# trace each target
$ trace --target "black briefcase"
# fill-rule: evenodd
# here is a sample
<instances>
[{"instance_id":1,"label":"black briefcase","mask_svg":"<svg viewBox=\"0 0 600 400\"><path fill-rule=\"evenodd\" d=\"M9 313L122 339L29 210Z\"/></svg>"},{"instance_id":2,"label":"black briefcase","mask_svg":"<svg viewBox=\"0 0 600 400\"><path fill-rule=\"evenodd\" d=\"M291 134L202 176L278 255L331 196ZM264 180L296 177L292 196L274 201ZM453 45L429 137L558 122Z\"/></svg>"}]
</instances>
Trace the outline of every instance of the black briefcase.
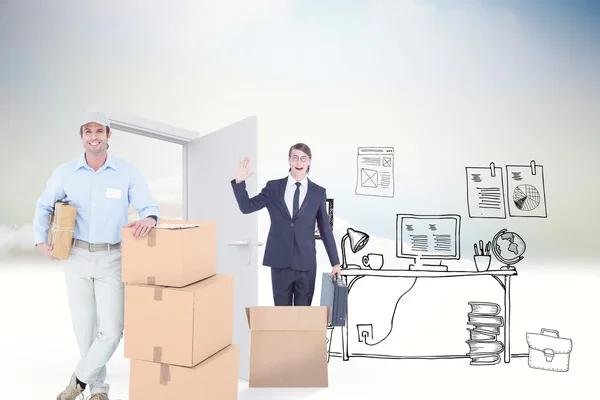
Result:
<instances>
[{"instance_id":1,"label":"black briefcase","mask_svg":"<svg viewBox=\"0 0 600 400\"><path fill-rule=\"evenodd\" d=\"M321 298L320 305L330 307L331 309L329 323L332 326L345 326L346 322L347 309L348 287L341 278L334 278L331 273L323 273L322 278Z\"/></svg>"}]
</instances>

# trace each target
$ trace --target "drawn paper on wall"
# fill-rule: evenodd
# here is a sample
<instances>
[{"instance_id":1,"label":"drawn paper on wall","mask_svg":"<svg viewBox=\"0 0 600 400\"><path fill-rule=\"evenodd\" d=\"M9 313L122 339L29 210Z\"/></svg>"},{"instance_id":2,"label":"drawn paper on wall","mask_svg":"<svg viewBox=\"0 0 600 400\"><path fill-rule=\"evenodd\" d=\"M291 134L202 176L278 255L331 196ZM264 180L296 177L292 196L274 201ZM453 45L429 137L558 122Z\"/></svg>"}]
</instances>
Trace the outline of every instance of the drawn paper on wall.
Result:
<instances>
[{"instance_id":1,"label":"drawn paper on wall","mask_svg":"<svg viewBox=\"0 0 600 400\"><path fill-rule=\"evenodd\" d=\"M530 165L506 165L507 177L507 181L509 213L511 217L531 217L546 218L547 216L545 187L543 171L543 166L536 165L535 161L531 161Z\"/></svg>"},{"instance_id":2,"label":"drawn paper on wall","mask_svg":"<svg viewBox=\"0 0 600 400\"><path fill-rule=\"evenodd\" d=\"M505 191L503 173L502 167L496 167L492 161L489 167L466 167L468 211L471 218L483 218L506 219Z\"/></svg>"},{"instance_id":3,"label":"drawn paper on wall","mask_svg":"<svg viewBox=\"0 0 600 400\"><path fill-rule=\"evenodd\" d=\"M359 147L357 158L357 176L356 189L355 193L359 195L381 197L394 197L394 151L393 147Z\"/></svg>"},{"instance_id":4,"label":"drawn paper on wall","mask_svg":"<svg viewBox=\"0 0 600 400\"><path fill-rule=\"evenodd\" d=\"M332 229L333 229L334 208L334 200L332 199L326 199L326 201L327 211L329 219L329 223ZM320 240L321 236L318 228L318 224L315 224L315 239Z\"/></svg>"}]
</instances>

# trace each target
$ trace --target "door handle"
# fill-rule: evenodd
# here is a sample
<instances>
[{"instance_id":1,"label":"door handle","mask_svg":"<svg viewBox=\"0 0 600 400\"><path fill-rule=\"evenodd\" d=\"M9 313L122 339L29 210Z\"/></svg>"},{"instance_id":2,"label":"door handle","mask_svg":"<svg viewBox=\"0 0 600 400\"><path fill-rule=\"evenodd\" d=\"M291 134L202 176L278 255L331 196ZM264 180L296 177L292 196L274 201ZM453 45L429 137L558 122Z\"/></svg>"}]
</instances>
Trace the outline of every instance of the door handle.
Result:
<instances>
[{"instance_id":1,"label":"door handle","mask_svg":"<svg viewBox=\"0 0 600 400\"><path fill-rule=\"evenodd\" d=\"M249 245L249 241L235 241L234 242L230 242L229 241L228 246L247 246Z\"/></svg>"},{"instance_id":2,"label":"door handle","mask_svg":"<svg viewBox=\"0 0 600 400\"><path fill-rule=\"evenodd\" d=\"M235 241L234 242L230 242L229 241L228 246L247 246L249 245L249 241ZM257 242L257 246L263 246L264 244L263 242L259 241Z\"/></svg>"},{"instance_id":3,"label":"door handle","mask_svg":"<svg viewBox=\"0 0 600 400\"><path fill-rule=\"evenodd\" d=\"M241 247L244 246L248 247L248 259L247 264L250 265L251 263L251 252L249 246L250 242L249 241L245 241L239 240L241 241L237 241L229 242L228 245L229 246ZM257 246L262 246L264 245L261 241L257 241Z\"/></svg>"}]
</instances>

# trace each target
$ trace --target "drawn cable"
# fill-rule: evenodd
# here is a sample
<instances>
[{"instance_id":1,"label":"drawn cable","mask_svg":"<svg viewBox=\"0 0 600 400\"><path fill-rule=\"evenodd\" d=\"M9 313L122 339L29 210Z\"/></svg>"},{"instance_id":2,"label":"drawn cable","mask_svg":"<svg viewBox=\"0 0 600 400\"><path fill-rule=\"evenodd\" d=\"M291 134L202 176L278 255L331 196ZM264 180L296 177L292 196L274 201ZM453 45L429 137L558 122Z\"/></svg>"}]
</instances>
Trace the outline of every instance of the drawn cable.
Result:
<instances>
[{"instance_id":1,"label":"drawn cable","mask_svg":"<svg viewBox=\"0 0 600 400\"><path fill-rule=\"evenodd\" d=\"M385 340L389 337L393 330L394 322L394 317L397 310L398 305L400 301L406 294L410 292L415 285L417 280L416 276L413 282L409 289L399 297L395 305L394 310L392 314L391 323L390 329L387 335L376 343L367 343L367 336L366 332L363 332L362 334L364 341L364 343L370 346L374 346L379 344Z\"/></svg>"}]
</instances>

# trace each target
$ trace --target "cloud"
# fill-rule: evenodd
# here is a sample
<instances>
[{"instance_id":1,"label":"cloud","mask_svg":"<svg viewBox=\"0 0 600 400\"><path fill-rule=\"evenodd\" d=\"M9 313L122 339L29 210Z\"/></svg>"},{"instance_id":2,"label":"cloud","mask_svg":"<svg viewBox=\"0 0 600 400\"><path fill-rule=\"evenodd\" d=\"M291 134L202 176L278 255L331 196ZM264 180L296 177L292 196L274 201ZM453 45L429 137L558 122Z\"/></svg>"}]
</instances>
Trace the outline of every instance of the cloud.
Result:
<instances>
[{"instance_id":1,"label":"cloud","mask_svg":"<svg viewBox=\"0 0 600 400\"><path fill-rule=\"evenodd\" d=\"M19 226L0 226L0 259L6 258L8 255L17 254L34 254L36 250L33 244L33 224L26 224Z\"/></svg>"},{"instance_id":2,"label":"cloud","mask_svg":"<svg viewBox=\"0 0 600 400\"><path fill-rule=\"evenodd\" d=\"M514 79L522 75L523 64L532 63L531 49L535 50L530 38L525 35L513 12L509 9L499 7L491 8L475 2L456 2L451 4L443 2L378 0L370 4L363 14L360 25L354 30L361 48L353 46L352 51L361 56L355 61L366 69L379 71L377 85L398 85L403 88L455 90L465 91L465 82L473 82L469 89L480 90L485 85L494 85L492 75L504 85L519 86ZM519 68L515 68L515 62L507 62L507 58L518 60Z\"/></svg>"},{"instance_id":3,"label":"cloud","mask_svg":"<svg viewBox=\"0 0 600 400\"><path fill-rule=\"evenodd\" d=\"M68 57L77 54L79 59L97 55L104 57L103 53L92 49L109 47L111 56L119 59L119 67L124 68L132 61L132 54L136 54L135 61L141 63L133 68L147 68L148 58L158 57L167 63L173 56L193 54L199 45L210 46L217 40L235 33L237 29L250 22L257 21L262 18L277 18L278 13L287 9L288 0L210 0L175 2L171 3L143 0L126 2L78 2L67 5L58 5L54 2L45 2L35 5L36 12L31 12L29 2L11 2L6 7L9 34L13 48L27 47L27 52L32 52L39 57ZM24 57L19 49L19 59Z\"/></svg>"},{"instance_id":4,"label":"cloud","mask_svg":"<svg viewBox=\"0 0 600 400\"><path fill-rule=\"evenodd\" d=\"M206 0L202 1L192 1L168 4L161 2L155 5L150 5L145 0L142 6L134 2L120 5L111 10L110 16L105 13L100 17L112 25L117 24L122 27L126 25L135 29L137 36L145 38L145 42L168 49L170 55L174 51L191 50L198 45L207 44L212 40L234 33L237 28L263 17L273 18L275 14L287 9L289 1L281 0L255 0L251 1L241 0ZM93 6L86 4L86 10Z\"/></svg>"},{"instance_id":5,"label":"cloud","mask_svg":"<svg viewBox=\"0 0 600 400\"><path fill-rule=\"evenodd\" d=\"M282 9L288 2L281 0L255 0L251 1L241 0L218 0L220 1L190 2L182 5L181 9L173 8L172 4L168 7L176 11L177 19L184 18L171 26L172 30L165 36L171 46L193 46L211 37L231 32L237 27L262 16L266 16Z\"/></svg>"}]
</instances>

